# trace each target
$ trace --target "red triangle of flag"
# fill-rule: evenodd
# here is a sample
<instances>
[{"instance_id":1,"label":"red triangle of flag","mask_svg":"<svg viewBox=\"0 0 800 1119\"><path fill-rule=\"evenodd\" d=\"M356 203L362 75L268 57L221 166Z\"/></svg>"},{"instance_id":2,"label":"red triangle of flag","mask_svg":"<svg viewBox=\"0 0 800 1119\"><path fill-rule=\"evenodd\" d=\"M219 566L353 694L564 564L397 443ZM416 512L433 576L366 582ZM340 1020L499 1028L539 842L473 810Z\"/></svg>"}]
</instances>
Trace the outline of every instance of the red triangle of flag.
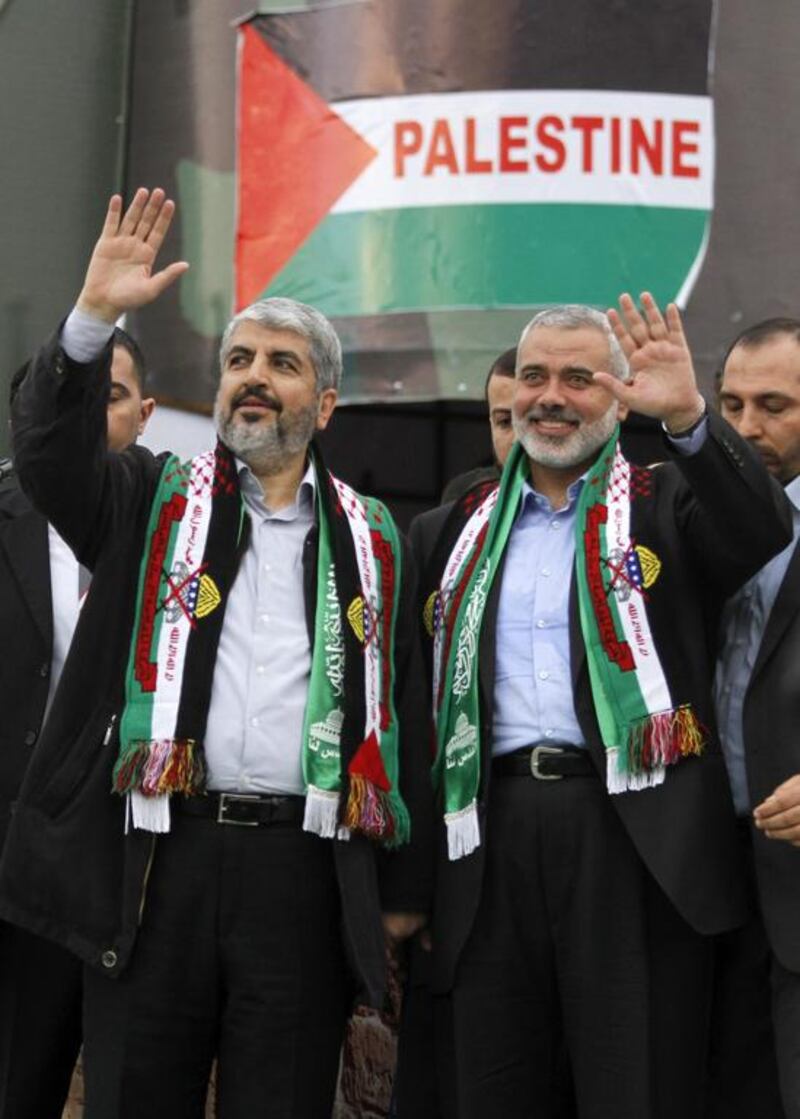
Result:
<instances>
[{"instance_id":1,"label":"red triangle of flag","mask_svg":"<svg viewBox=\"0 0 800 1119\"><path fill-rule=\"evenodd\" d=\"M351 776L360 775L366 778L374 785L385 792L390 792L391 786L381 756L376 734L373 730L368 737L361 743L348 766L348 772Z\"/></svg>"},{"instance_id":2,"label":"red triangle of flag","mask_svg":"<svg viewBox=\"0 0 800 1119\"><path fill-rule=\"evenodd\" d=\"M241 35L239 73L238 185L238 223L236 239L236 301L237 311L257 298L330 210L335 202L378 153L271 50L253 25L246 25Z\"/></svg>"}]
</instances>

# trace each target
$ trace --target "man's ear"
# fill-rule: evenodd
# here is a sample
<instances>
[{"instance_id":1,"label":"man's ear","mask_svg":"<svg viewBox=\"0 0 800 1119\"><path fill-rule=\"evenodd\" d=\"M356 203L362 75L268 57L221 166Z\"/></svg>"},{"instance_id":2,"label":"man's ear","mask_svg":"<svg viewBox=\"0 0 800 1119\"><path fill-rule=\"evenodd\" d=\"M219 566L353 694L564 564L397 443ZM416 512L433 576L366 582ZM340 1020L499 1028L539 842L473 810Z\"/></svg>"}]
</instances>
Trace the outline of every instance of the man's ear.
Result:
<instances>
[{"instance_id":1,"label":"man's ear","mask_svg":"<svg viewBox=\"0 0 800 1119\"><path fill-rule=\"evenodd\" d=\"M155 408L156 403L154 398L146 398L142 400L140 414L140 418L138 430L139 435L143 434L150 418Z\"/></svg>"},{"instance_id":2,"label":"man's ear","mask_svg":"<svg viewBox=\"0 0 800 1119\"><path fill-rule=\"evenodd\" d=\"M338 398L338 394L336 390L331 387L322 391L319 396L316 426L317 430L324 430L328 424L335 408Z\"/></svg>"}]
</instances>

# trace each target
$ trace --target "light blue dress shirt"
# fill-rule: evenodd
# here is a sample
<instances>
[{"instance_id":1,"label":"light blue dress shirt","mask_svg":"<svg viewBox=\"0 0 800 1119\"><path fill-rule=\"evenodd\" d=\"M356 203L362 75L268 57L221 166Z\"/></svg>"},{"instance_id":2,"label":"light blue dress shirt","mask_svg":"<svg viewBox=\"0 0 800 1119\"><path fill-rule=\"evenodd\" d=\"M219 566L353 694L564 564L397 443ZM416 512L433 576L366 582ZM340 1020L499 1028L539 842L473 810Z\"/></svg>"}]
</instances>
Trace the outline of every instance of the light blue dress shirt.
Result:
<instances>
[{"instance_id":1,"label":"light blue dress shirt","mask_svg":"<svg viewBox=\"0 0 800 1119\"><path fill-rule=\"evenodd\" d=\"M793 508L793 541L770 561L729 600L723 612L721 627L722 644L716 670L714 694L720 738L732 788L734 804L737 814L746 815L751 808L746 776L743 736L743 711L744 701L767 622L800 534L800 476L784 488Z\"/></svg>"},{"instance_id":2,"label":"light blue dress shirt","mask_svg":"<svg viewBox=\"0 0 800 1119\"><path fill-rule=\"evenodd\" d=\"M575 524L578 498L585 479L581 477L569 487L567 505L554 512L548 499L524 483L519 510L508 540L497 613L493 735L493 755L506 754L538 740L552 739L582 746L583 740L574 708L570 668L569 619L568 603L575 551Z\"/></svg>"}]
</instances>

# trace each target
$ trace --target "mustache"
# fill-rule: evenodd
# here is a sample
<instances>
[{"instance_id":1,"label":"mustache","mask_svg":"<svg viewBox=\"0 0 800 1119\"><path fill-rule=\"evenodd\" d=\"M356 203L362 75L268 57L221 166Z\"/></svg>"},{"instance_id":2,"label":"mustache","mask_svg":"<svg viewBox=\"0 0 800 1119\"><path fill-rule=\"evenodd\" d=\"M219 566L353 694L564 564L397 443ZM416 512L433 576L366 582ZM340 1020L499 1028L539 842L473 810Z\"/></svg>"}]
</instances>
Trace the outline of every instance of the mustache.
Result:
<instances>
[{"instance_id":1,"label":"mustache","mask_svg":"<svg viewBox=\"0 0 800 1119\"><path fill-rule=\"evenodd\" d=\"M581 424L581 417L571 409L560 405L554 405L552 406L534 406L525 413L525 420L529 421L533 420L538 421L559 421Z\"/></svg>"},{"instance_id":2,"label":"mustache","mask_svg":"<svg viewBox=\"0 0 800 1119\"><path fill-rule=\"evenodd\" d=\"M261 385L256 384L254 385L245 385L235 393L231 400L231 410L240 406L245 400L252 399L257 399L266 406L274 410L278 413L282 412L283 406L280 400L273 396Z\"/></svg>"}]
</instances>

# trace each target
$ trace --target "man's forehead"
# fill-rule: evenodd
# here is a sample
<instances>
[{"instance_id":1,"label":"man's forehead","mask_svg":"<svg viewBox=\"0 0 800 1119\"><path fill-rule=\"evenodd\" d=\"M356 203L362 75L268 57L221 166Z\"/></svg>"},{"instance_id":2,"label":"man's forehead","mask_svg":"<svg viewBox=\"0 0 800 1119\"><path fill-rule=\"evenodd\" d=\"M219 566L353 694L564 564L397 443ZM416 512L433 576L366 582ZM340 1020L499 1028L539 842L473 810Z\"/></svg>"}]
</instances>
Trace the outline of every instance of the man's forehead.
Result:
<instances>
[{"instance_id":1,"label":"man's forehead","mask_svg":"<svg viewBox=\"0 0 800 1119\"><path fill-rule=\"evenodd\" d=\"M518 367L538 363L577 364L600 368L608 365L610 353L607 335L601 329L590 326L572 328L553 326L543 326L530 329L522 344L518 356Z\"/></svg>"},{"instance_id":2,"label":"man's forehead","mask_svg":"<svg viewBox=\"0 0 800 1119\"><path fill-rule=\"evenodd\" d=\"M490 378L487 395L490 409L499 408L510 408L515 389L515 381L513 377L495 374Z\"/></svg>"},{"instance_id":3,"label":"man's forehead","mask_svg":"<svg viewBox=\"0 0 800 1119\"><path fill-rule=\"evenodd\" d=\"M264 348L270 350L292 351L306 358L311 354L307 340L300 334L292 330L268 327L251 320L243 320L234 328L229 341L229 350L237 346L253 349Z\"/></svg>"},{"instance_id":4,"label":"man's forehead","mask_svg":"<svg viewBox=\"0 0 800 1119\"><path fill-rule=\"evenodd\" d=\"M723 391L729 386L741 384L761 393L793 390L800 393L800 343L790 334L779 334L754 346L738 345L729 354L724 367L722 386Z\"/></svg>"},{"instance_id":5,"label":"man's forehead","mask_svg":"<svg viewBox=\"0 0 800 1119\"><path fill-rule=\"evenodd\" d=\"M123 383L129 388L139 389L139 382L135 372L132 356L123 346L115 345L113 349L111 371L111 381Z\"/></svg>"}]
</instances>

